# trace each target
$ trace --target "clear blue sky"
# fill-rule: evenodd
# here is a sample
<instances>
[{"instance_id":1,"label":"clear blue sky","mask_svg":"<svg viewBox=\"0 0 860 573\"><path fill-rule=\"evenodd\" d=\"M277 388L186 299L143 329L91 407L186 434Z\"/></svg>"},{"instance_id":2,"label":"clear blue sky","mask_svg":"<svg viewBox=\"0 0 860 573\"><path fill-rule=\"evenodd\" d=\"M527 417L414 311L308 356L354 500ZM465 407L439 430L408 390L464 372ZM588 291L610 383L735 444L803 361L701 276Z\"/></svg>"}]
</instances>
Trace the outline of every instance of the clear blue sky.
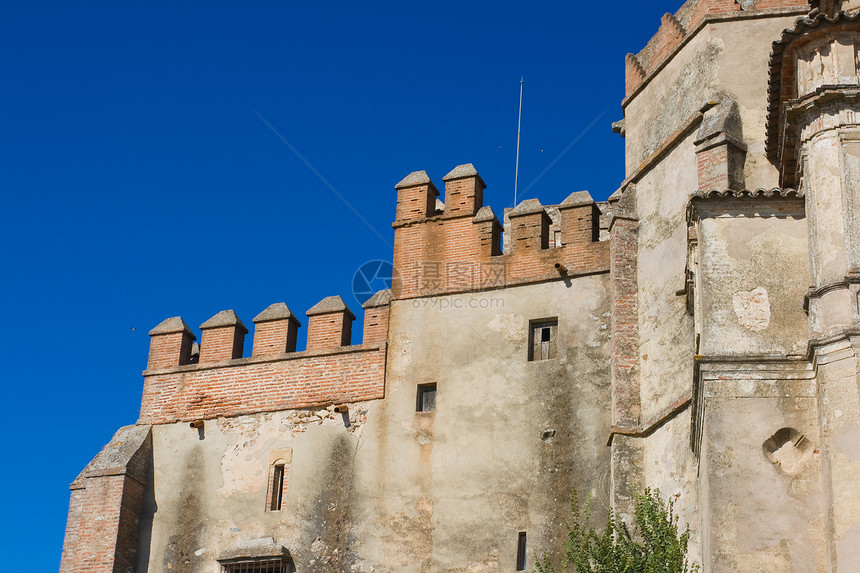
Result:
<instances>
[{"instance_id":1,"label":"clear blue sky","mask_svg":"<svg viewBox=\"0 0 860 573\"><path fill-rule=\"evenodd\" d=\"M682 0L592 2L262 2L6 2L0 9L0 168L3 319L0 334L5 435L0 557L11 564L25 554L31 570L58 569L71 481L119 427L136 422L151 328L168 316L181 315L194 329L219 310L233 308L246 323L269 304L283 300L304 319L304 311L327 295L340 294L358 312L350 287L354 271L367 260L390 259L396 182L411 171L425 169L441 188L441 177L457 164L473 162L488 185L486 199L498 213L512 201L519 77L525 75L520 195L555 204L575 190L588 189L596 199L606 198L623 179L623 139L611 132L610 123L621 118L625 53L639 50L657 29L662 13L677 9ZM369 223L369 227L265 125L256 109Z\"/></svg>"}]
</instances>

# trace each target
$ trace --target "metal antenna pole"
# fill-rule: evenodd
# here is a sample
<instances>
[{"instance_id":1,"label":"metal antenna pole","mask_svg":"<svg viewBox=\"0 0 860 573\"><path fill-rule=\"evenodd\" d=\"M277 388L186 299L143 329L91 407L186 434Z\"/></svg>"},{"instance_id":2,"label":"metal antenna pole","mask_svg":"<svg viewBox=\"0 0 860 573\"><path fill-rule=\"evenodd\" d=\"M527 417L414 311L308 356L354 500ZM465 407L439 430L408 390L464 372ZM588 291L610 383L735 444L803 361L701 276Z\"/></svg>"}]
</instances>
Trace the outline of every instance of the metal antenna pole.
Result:
<instances>
[{"instance_id":1,"label":"metal antenna pole","mask_svg":"<svg viewBox=\"0 0 860 573\"><path fill-rule=\"evenodd\" d=\"M517 144L515 174L514 201L515 208L517 204L518 172L519 168L520 142L522 110L523 90L524 78L521 76L520 86L519 109L518 123Z\"/></svg>"}]
</instances>

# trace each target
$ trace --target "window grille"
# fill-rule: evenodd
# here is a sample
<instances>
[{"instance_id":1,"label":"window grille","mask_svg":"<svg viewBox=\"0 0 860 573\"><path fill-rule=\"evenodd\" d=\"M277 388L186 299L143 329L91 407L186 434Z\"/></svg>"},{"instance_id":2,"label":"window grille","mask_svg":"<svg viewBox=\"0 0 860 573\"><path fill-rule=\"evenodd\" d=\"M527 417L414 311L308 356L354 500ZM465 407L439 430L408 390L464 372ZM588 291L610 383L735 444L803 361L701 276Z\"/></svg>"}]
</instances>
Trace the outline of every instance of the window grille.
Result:
<instances>
[{"instance_id":1,"label":"window grille","mask_svg":"<svg viewBox=\"0 0 860 573\"><path fill-rule=\"evenodd\" d=\"M223 565L223 573L291 573L293 570L291 566L285 563L283 559L272 559L268 560L250 560L230 563Z\"/></svg>"}]
</instances>

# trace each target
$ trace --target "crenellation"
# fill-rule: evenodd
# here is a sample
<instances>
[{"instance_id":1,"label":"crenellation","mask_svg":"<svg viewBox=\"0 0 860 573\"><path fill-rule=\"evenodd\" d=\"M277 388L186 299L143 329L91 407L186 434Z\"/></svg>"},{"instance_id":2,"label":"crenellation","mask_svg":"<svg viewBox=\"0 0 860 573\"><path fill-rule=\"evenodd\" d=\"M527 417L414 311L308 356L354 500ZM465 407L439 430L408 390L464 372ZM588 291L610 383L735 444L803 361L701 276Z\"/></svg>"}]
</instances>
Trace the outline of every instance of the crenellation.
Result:
<instances>
[{"instance_id":1,"label":"crenellation","mask_svg":"<svg viewBox=\"0 0 860 573\"><path fill-rule=\"evenodd\" d=\"M544 207L535 199L528 199L504 214L511 227L506 230L488 205L477 208L483 195L484 183L471 163L457 167L445 177L455 203L465 201L467 210L452 211L452 200L446 196L446 211L440 215L395 222L394 266L397 273L392 295L395 300L419 296L492 289L506 286L552 280L563 280L554 264L561 263L575 275L607 272L609 267L607 235L601 240L601 210L588 193L573 194L564 205ZM414 184L427 185L429 178L421 171L409 175L398 187L398 202L406 188ZM462 195L460 188L453 186L465 180L475 193ZM502 245L502 234L511 245L506 251Z\"/></svg>"},{"instance_id":2,"label":"crenellation","mask_svg":"<svg viewBox=\"0 0 860 573\"><path fill-rule=\"evenodd\" d=\"M417 171L410 174L394 186L398 193L396 216L396 224L422 220L435 214L437 198L439 193L435 186L425 171Z\"/></svg>"},{"instance_id":3,"label":"crenellation","mask_svg":"<svg viewBox=\"0 0 860 573\"><path fill-rule=\"evenodd\" d=\"M252 356L269 356L296 351L298 329L302 325L285 303L281 302L270 305L253 319L255 327Z\"/></svg>"},{"instance_id":4,"label":"crenellation","mask_svg":"<svg viewBox=\"0 0 860 573\"><path fill-rule=\"evenodd\" d=\"M324 299L306 312L308 319L308 329L307 350L317 350L350 345L351 341L351 329L355 316L346 305L340 296L332 296Z\"/></svg>"},{"instance_id":5,"label":"crenellation","mask_svg":"<svg viewBox=\"0 0 860 573\"><path fill-rule=\"evenodd\" d=\"M388 288L377 293L365 302L363 306L365 312L364 321L363 344L385 344L387 341L389 324L391 292Z\"/></svg>"},{"instance_id":6,"label":"crenellation","mask_svg":"<svg viewBox=\"0 0 860 573\"><path fill-rule=\"evenodd\" d=\"M238 317L233 310L225 310L219 312L200 326L202 333L201 339L199 363L219 362L243 357L244 343L244 337L249 332L247 328Z\"/></svg>"},{"instance_id":7,"label":"crenellation","mask_svg":"<svg viewBox=\"0 0 860 573\"><path fill-rule=\"evenodd\" d=\"M443 216L448 217L455 217L463 215L475 216L483 205L483 191L487 187L474 167L471 163L458 166L442 178L445 183L445 198L443 206Z\"/></svg>"},{"instance_id":8,"label":"crenellation","mask_svg":"<svg viewBox=\"0 0 860 573\"><path fill-rule=\"evenodd\" d=\"M307 349L300 352L296 351L297 331L301 324L284 302L271 305L255 317L254 350L251 357L243 358L235 336L242 338L247 330L233 311L221 311L203 325L202 360L196 363L162 358L179 356L183 342L190 349L195 336L180 317L169 318L153 330L150 355L154 357L144 374L144 389L140 423L159 424L259 411L274 407L308 407L381 397L384 386L384 360L388 331L390 291L382 290L364 304L365 320L364 338L361 345L350 346L351 325L355 317L339 296L328 297L307 311L309 317ZM269 379L250 395L237 399L237 390L244 392L267 376L277 376L277 380ZM314 372L312 387L307 384L307 375Z\"/></svg>"},{"instance_id":9,"label":"crenellation","mask_svg":"<svg viewBox=\"0 0 860 573\"><path fill-rule=\"evenodd\" d=\"M501 237L502 239L503 226L498 219L490 206L484 206L478 212L472 221L477 229L478 238L480 245L480 254L485 257L487 256L494 257L502 254Z\"/></svg>"},{"instance_id":10,"label":"crenellation","mask_svg":"<svg viewBox=\"0 0 860 573\"><path fill-rule=\"evenodd\" d=\"M178 316L166 319L148 333L151 338L147 370L155 370L173 367L191 363L192 344L197 338L182 318Z\"/></svg>"},{"instance_id":11,"label":"crenellation","mask_svg":"<svg viewBox=\"0 0 860 573\"><path fill-rule=\"evenodd\" d=\"M537 199L527 199L522 202L508 214L511 221L512 244L512 252L527 252L531 250L544 250L549 248L549 232L550 218L543 206Z\"/></svg>"},{"instance_id":12,"label":"crenellation","mask_svg":"<svg viewBox=\"0 0 860 573\"><path fill-rule=\"evenodd\" d=\"M590 242L596 242L600 240L600 220L601 212L598 205L593 199L588 191L573 192L558 207L560 218L561 245L574 244L584 244Z\"/></svg>"}]
</instances>

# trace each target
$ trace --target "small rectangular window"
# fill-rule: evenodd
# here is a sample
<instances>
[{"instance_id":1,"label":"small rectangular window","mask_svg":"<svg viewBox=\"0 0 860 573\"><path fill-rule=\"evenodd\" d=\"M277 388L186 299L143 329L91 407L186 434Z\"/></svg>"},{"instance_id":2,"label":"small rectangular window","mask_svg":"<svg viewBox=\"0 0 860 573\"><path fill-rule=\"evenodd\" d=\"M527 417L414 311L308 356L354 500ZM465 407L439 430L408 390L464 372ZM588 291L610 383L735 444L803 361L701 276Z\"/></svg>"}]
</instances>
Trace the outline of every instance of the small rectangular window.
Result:
<instances>
[{"instance_id":1,"label":"small rectangular window","mask_svg":"<svg viewBox=\"0 0 860 573\"><path fill-rule=\"evenodd\" d=\"M547 321L533 322L530 329L530 337L529 360L534 361L556 358L557 346L557 320L545 320Z\"/></svg>"},{"instance_id":2,"label":"small rectangular window","mask_svg":"<svg viewBox=\"0 0 860 573\"><path fill-rule=\"evenodd\" d=\"M518 537L517 556L516 567L516 571L522 571L526 570L526 532L519 532Z\"/></svg>"},{"instance_id":3,"label":"small rectangular window","mask_svg":"<svg viewBox=\"0 0 860 573\"><path fill-rule=\"evenodd\" d=\"M436 383L432 384L423 384L418 386L416 412L431 412L436 410Z\"/></svg>"}]
</instances>

